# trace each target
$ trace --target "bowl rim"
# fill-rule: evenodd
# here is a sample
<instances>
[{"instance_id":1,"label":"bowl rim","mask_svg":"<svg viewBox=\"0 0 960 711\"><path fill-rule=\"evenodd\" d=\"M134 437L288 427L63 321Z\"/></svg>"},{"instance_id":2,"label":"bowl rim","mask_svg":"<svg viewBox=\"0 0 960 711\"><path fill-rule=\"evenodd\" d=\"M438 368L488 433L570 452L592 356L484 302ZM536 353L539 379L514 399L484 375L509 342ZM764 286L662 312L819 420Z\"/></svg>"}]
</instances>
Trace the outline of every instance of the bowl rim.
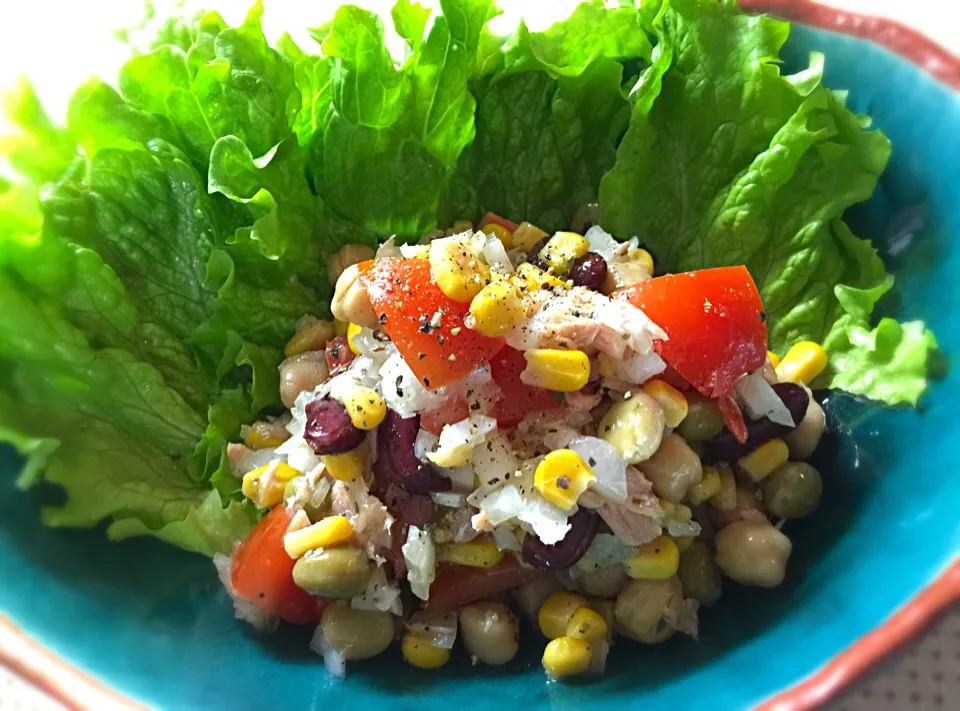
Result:
<instances>
[{"instance_id":1,"label":"bowl rim","mask_svg":"<svg viewBox=\"0 0 960 711\"><path fill-rule=\"evenodd\" d=\"M956 555L928 585L897 609L885 621L866 633L811 674L756 705L755 711L806 711L825 703L865 673L870 667L917 635L935 618L960 599L960 555ZM916 65L952 89L960 91L960 58L921 33L894 20L849 11L808 0L740 0L741 7L748 12L765 13L819 29L862 38L882 46ZM29 635L5 615L0 614L0 663L67 707L79 711L148 711L149 707L111 688L108 684L67 661Z\"/></svg>"}]
</instances>

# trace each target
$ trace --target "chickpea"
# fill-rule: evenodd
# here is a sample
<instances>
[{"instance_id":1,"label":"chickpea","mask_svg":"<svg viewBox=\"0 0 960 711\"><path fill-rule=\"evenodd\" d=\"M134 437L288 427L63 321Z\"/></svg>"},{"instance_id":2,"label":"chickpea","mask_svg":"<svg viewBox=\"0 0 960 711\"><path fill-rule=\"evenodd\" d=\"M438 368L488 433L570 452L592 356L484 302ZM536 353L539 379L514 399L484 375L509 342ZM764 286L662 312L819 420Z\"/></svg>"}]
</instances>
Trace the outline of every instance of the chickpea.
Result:
<instances>
[{"instance_id":1,"label":"chickpea","mask_svg":"<svg viewBox=\"0 0 960 711\"><path fill-rule=\"evenodd\" d=\"M822 492L822 481L819 472L812 466L804 462L788 462L775 471L764 483L764 500L770 513L781 518L803 518L813 513L819 503Z\"/></svg>"},{"instance_id":2,"label":"chickpea","mask_svg":"<svg viewBox=\"0 0 960 711\"><path fill-rule=\"evenodd\" d=\"M653 489L659 497L671 502L678 503L682 501L690 487L700 482L702 478L702 465L698 456L680 435L671 433L663 438L661 445L651 457L638 465L641 470L653 484Z\"/></svg>"},{"instance_id":3,"label":"chickpea","mask_svg":"<svg viewBox=\"0 0 960 711\"><path fill-rule=\"evenodd\" d=\"M816 449L825 430L825 413L820 405L811 397L804 417L794 430L783 438L787 444L792 458L800 460L809 458Z\"/></svg>"},{"instance_id":4,"label":"chickpea","mask_svg":"<svg viewBox=\"0 0 960 711\"><path fill-rule=\"evenodd\" d=\"M336 284L343 272L349 267L375 258L375 252L371 247L361 244L346 244L338 252L330 257L327 264L327 272L330 284Z\"/></svg>"},{"instance_id":5,"label":"chickpea","mask_svg":"<svg viewBox=\"0 0 960 711\"><path fill-rule=\"evenodd\" d=\"M711 605L719 599L722 591L722 582L720 573L714 561L708 546L702 541L696 540L688 550L681 554L678 572L685 594L704 605Z\"/></svg>"},{"instance_id":6,"label":"chickpea","mask_svg":"<svg viewBox=\"0 0 960 711\"><path fill-rule=\"evenodd\" d=\"M588 573L582 574L577 580L580 590L586 594L602 598L615 598L629 580L621 564L617 564L598 568Z\"/></svg>"},{"instance_id":7,"label":"chickpea","mask_svg":"<svg viewBox=\"0 0 960 711\"><path fill-rule=\"evenodd\" d=\"M688 413L678 426L676 432L689 442L702 442L711 440L721 432L724 426L723 418L715 400L700 395L696 393L687 393L688 407Z\"/></svg>"},{"instance_id":8,"label":"chickpea","mask_svg":"<svg viewBox=\"0 0 960 711\"><path fill-rule=\"evenodd\" d=\"M354 265L344 270L337 282L334 294L331 303L331 310L335 318L346 323L354 323L361 326L375 329L379 327L377 317L372 307L367 289L359 278L359 269Z\"/></svg>"},{"instance_id":9,"label":"chickpea","mask_svg":"<svg viewBox=\"0 0 960 711\"><path fill-rule=\"evenodd\" d=\"M392 616L387 612L351 609L349 602L339 601L326 608L321 619L321 626L324 635L333 648L340 652L345 660L350 661L371 658L385 651L394 638L395 627Z\"/></svg>"},{"instance_id":10,"label":"chickpea","mask_svg":"<svg viewBox=\"0 0 960 711\"><path fill-rule=\"evenodd\" d=\"M294 406L297 396L302 392L311 391L326 380L329 376L329 372L326 362L325 354L320 351L310 351L287 359L282 362L280 368L280 394L281 400L285 407L290 408Z\"/></svg>"},{"instance_id":11,"label":"chickpea","mask_svg":"<svg viewBox=\"0 0 960 711\"><path fill-rule=\"evenodd\" d=\"M516 655L518 648L518 627L516 619L507 606L500 603L485 602L472 604L461 609L459 615L460 630L466 650L481 662L491 665L502 665L509 661Z\"/></svg>"},{"instance_id":12,"label":"chickpea","mask_svg":"<svg viewBox=\"0 0 960 711\"><path fill-rule=\"evenodd\" d=\"M565 589L558 579L551 574L522 585L513 591L513 596L522 613L536 625L540 608L549 596L554 593Z\"/></svg>"},{"instance_id":13,"label":"chickpea","mask_svg":"<svg viewBox=\"0 0 960 711\"><path fill-rule=\"evenodd\" d=\"M296 562L293 569L293 580L297 586L319 597L334 598L350 598L364 593L371 574L370 565L365 552L358 548L350 546L332 548L310 551Z\"/></svg>"},{"instance_id":14,"label":"chickpea","mask_svg":"<svg viewBox=\"0 0 960 711\"><path fill-rule=\"evenodd\" d=\"M601 289L602 293L607 294L649 280L652 276L650 269L652 262L645 250L632 250L627 254L614 256L608 260L607 276Z\"/></svg>"},{"instance_id":15,"label":"chickpea","mask_svg":"<svg viewBox=\"0 0 960 711\"><path fill-rule=\"evenodd\" d=\"M598 436L616 448L629 464L636 464L650 458L661 445L664 428L664 412L658 402L645 393L639 392L626 399L616 403L605 414L598 427Z\"/></svg>"},{"instance_id":16,"label":"chickpea","mask_svg":"<svg viewBox=\"0 0 960 711\"><path fill-rule=\"evenodd\" d=\"M678 611L682 601L682 586L678 577L675 576L667 580L633 580L621 591L616 600L615 615L618 632L627 637L646 644L655 644L665 641L673 635L675 631L667 622L664 615L669 609Z\"/></svg>"},{"instance_id":17,"label":"chickpea","mask_svg":"<svg viewBox=\"0 0 960 711\"><path fill-rule=\"evenodd\" d=\"M792 548L791 542L783 533L767 522L737 521L720 530L715 537L716 553L715 561L726 576L744 585L772 588L781 584L785 576L786 565Z\"/></svg>"}]
</instances>

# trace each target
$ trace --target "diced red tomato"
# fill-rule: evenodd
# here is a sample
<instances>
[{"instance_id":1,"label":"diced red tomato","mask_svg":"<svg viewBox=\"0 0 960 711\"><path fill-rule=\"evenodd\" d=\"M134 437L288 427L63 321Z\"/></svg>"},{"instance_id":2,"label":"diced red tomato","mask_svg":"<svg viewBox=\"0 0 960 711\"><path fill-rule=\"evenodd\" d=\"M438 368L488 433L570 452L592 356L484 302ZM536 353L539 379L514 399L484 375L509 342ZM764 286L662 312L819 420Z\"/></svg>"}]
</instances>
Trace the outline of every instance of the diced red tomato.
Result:
<instances>
[{"instance_id":1,"label":"diced red tomato","mask_svg":"<svg viewBox=\"0 0 960 711\"><path fill-rule=\"evenodd\" d=\"M741 444L746 442L748 437L748 431L741 411L736 401L732 395L727 395L718 399L717 403L727 427L734 436Z\"/></svg>"},{"instance_id":2,"label":"diced red tomato","mask_svg":"<svg viewBox=\"0 0 960 711\"><path fill-rule=\"evenodd\" d=\"M520 375L526 366L526 360L522 352L507 346L490 360L492 378L501 390L501 397L493 411L499 427L506 428L515 426L527 415L533 412L558 408L564 404L551 391L522 383Z\"/></svg>"},{"instance_id":3,"label":"diced red tomato","mask_svg":"<svg viewBox=\"0 0 960 711\"><path fill-rule=\"evenodd\" d=\"M767 331L762 303L754 281L745 267L735 266L658 277L616 292L616 297L628 301L642 310L667 333L668 339L654 342L657 352L677 373L705 396L719 398L729 394L740 377L761 367L765 361L767 349Z\"/></svg>"},{"instance_id":4,"label":"diced red tomato","mask_svg":"<svg viewBox=\"0 0 960 711\"><path fill-rule=\"evenodd\" d=\"M477 228L481 230L485 225L493 223L501 225L512 232L516 231L519 225L518 224L491 212L487 212L482 219Z\"/></svg>"},{"instance_id":5,"label":"diced red tomato","mask_svg":"<svg viewBox=\"0 0 960 711\"><path fill-rule=\"evenodd\" d=\"M446 297L432 280L429 262L423 259L378 259L359 264L360 277L368 290L373 308L382 321L382 328L390 337L407 364L427 389L434 390L464 377L478 365L488 360L503 347L503 339L486 337L464 326L463 320L469 309L469 303L455 301ZM434 320L440 325L431 325Z\"/></svg>"},{"instance_id":6,"label":"diced red tomato","mask_svg":"<svg viewBox=\"0 0 960 711\"><path fill-rule=\"evenodd\" d=\"M294 583L292 572L295 561L287 554L283 546L283 537L293 516L282 506L277 506L266 515L234 550L231 571L231 582L236 594L265 612L297 624L318 623L324 609L330 602L312 596Z\"/></svg>"},{"instance_id":7,"label":"diced red tomato","mask_svg":"<svg viewBox=\"0 0 960 711\"><path fill-rule=\"evenodd\" d=\"M522 567L513 556L508 556L496 566L491 568L480 568L452 565L438 567L436 578L430 588L429 599L426 605L426 609L440 611L452 611L470 603L487 599L497 594L514 588L544 576L546 572L542 570Z\"/></svg>"},{"instance_id":8,"label":"diced red tomato","mask_svg":"<svg viewBox=\"0 0 960 711\"><path fill-rule=\"evenodd\" d=\"M345 366L351 362L355 357L354 353L350 350L348 341L346 336L337 336L328 342L325 349L325 355L329 373L333 374L340 368Z\"/></svg>"},{"instance_id":9,"label":"diced red tomato","mask_svg":"<svg viewBox=\"0 0 960 711\"><path fill-rule=\"evenodd\" d=\"M462 397L452 397L439 408L422 413L420 419L420 427L438 437L444 425L453 424L469 417L470 413L468 403Z\"/></svg>"}]
</instances>

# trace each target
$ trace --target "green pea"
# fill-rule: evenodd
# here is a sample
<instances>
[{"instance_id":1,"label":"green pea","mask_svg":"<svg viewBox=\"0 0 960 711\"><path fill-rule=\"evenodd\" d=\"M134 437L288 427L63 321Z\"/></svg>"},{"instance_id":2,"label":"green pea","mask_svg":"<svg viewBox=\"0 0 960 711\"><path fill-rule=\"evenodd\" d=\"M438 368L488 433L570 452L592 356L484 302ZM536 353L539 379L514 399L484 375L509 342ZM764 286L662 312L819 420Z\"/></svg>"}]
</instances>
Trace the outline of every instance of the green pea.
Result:
<instances>
[{"instance_id":1,"label":"green pea","mask_svg":"<svg viewBox=\"0 0 960 711\"><path fill-rule=\"evenodd\" d=\"M683 586L684 594L695 599L702 604L709 605L715 602L720 597L722 590L721 576L709 548L703 541L696 540L688 550L681 554L678 573Z\"/></svg>"},{"instance_id":2,"label":"green pea","mask_svg":"<svg viewBox=\"0 0 960 711\"><path fill-rule=\"evenodd\" d=\"M693 394L688 394L688 413L676 428L676 432L689 442L699 442L711 440L723 430L724 422L718 406L714 400Z\"/></svg>"},{"instance_id":3,"label":"green pea","mask_svg":"<svg viewBox=\"0 0 960 711\"><path fill-rule=\"evenodd\" d=\"M394 638L395 630L393 618L388 612L352 609L348 602L336 602L325 610L321 619L322 630L329 643L349 661L371 658L386 650Z\"/></svg>"},{"instance_id":4,"label":"green pea","mask_svg":"<svg viewBox=\"0 0 960 711\"><path fill-rule=\"evenodd\" d=\"M328 598L349 598L363 594L366 589L371 573L368 558L363 550L353 547L338 547L311 551L298 560L293 569L294 582L303 589L317 596Z\"/></svg>"},{"instance_id":5,"label":"green pea","mask_svg":"<svg viewBox=\"0 0 960 711\"><path fill-rule=\"evenodd\" d=\"M764 499L768 513L781 518L803 518L809 515L816 509L822 495L822 480L818 471L806 462L787 462L770 475L764 485Z\"/></svg>"}]
</instances>

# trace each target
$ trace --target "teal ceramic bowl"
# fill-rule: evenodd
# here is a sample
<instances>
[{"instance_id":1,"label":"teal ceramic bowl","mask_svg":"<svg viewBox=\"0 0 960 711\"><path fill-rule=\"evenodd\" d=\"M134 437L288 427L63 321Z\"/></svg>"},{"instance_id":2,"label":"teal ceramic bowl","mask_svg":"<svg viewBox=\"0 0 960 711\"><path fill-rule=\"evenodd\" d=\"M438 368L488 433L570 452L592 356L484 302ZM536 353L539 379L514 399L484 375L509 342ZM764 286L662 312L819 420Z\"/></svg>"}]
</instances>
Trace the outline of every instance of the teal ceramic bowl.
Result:
<instances>
[{"instance_id":1,"label":"teal ceramic bowl","mask_svg":"<svg viewBox=\"0 0 960 711\"><path fill-rule=\"evenodd\" d=\"M464 655L440 673L419 673L401 665L398 654L353 667L345 680L332 679L307 646L308 632L293 630L262 638L238 622L208 560L147 541L107 543L102 531L54 531L38 525L39 499L13 489L14 456L7 450L0 455L0 610L10 621L0 624L0 657L75 706L102 709L109 705L103 687L115 690L118 709L144 704L159 709L283 709L346 708L487 709L496 703L513 708L575 710L590 708L686 709L708 702L711 708L804 708L819 702L960 594L960 565L954 564L960 547L960 417L960 376L947 372L915 411L887 411L848 399L827 397L832 436L818 454L825 481L823 504L815 515L794 529L795 550L786 584L773 591L738 589L730 584L721 605L703 614L701 640L676 639L656 649L619 642L605 677L583 684L547 684L539 667L536 635L528 632L520 664L504 672L471 667ZM803 64L811 50L826 54L828 85L849 90L853 108L870 114L893 141L894 156L874 198L849 218L861 234L872 236L898 278L897 298L886 305L902 318L924 318L933 329L946 353L960 353L960 200L960 100L954 91L903 57L869 41L796 25L787 51L788 63Z\"/></svg>"}]
</instances>

